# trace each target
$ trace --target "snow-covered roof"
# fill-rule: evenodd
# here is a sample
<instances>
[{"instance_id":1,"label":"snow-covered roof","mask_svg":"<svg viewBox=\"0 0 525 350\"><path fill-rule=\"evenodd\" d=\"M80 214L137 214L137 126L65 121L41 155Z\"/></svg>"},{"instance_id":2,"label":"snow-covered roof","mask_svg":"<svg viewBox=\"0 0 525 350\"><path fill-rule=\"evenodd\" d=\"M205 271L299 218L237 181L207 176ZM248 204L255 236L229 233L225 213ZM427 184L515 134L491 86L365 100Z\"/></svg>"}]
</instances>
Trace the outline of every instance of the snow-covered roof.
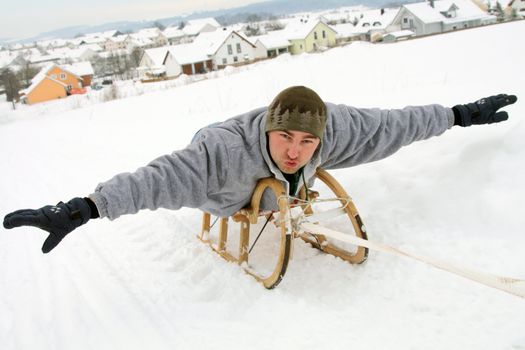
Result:
<instances>
[{"instance_id":1,"label":"snow-covered roof","mask_svg":"<svg viewBox=\"0 0 525 350\"><path fill-rule=\"evenodd\" d=\"M363 33L363 31L362 27L356 26L355 26L351 23L345 23L343 24L337 24L332 26L337 32L337 37L346 38L361 34Z\"/></svg>"},{"instance_id":2,"label":"snow-covered roof","mask_svg":"<svg viewBox=\"0 0 525 350\"><path fill-rule=\"evenodd\" d=\"M319 20L313 19L307 20L303 20L299 19L288 24L285 28L283 33L287 39L291 40L296 39L303 39L320 23L324 23ZM327 25L326 25L329 28L334 29Z\"/></svg>"},{"instance_id":3,"label":"snow-covered roof","mask_svg":"<svg viewBox=\"0 0 525 350\"><path fill-rule=\"evenodd\" d=\"M95 52L99 52L103 51L103 49L100 45L96 44L86 44L81 47L84 49L89 49Z\"/></svg>"},{"instance_id":4,"label":"snow-covered roof","mask_svg":"<svg viewBox=\"0 0 525 350\"><path fill-rule=\"evenodd\" d=\"M100 37L85 37L81 39L79 43L92 44L103 44L106 40L108 38Z\"/></svg>"},{"instance_id":5,"label":"snow-covered roof","mask_svg":"<svg viewBox=\"0 0 525 350\"><path fill-rule=\"evenodd\" d=\"M268 49L273 49L287 47L292 44L285 38L285 30L280 30L276 31L272 31L264 35L257 36L249 38L253 42L260 41L263 46Z\"/></svg>"},{"instance_id":6,"label":"snow-covered roof","mask_svg":"<svg viewBox=\"0 0 525 350\"><path fill-rule=\"evenodd\" d=\"M6 67L7 66L11 64L18 56L18 55L13 53L10 51L0 51L0 68Z\"/></svg>"},{"instance_id":7,"label":"snow-covered roof","mask_svg":"<svg viewBox=\"0 0 525 350\"><path fill-rule=\"evenodd\" d=\"M426 23L444 22L451 23L464 20L470 20L491 17L482 10L470 0L438 0L434 2L434 8L427 2L402 5L409 11ZM457 6L456 17L452 18L448 18L443 14L453 8Z\"/></svg>"},{"instance_id":8,"label":"snow-covered roof","mask_svg":"<svg viewBox=\"0 0 525 350\"><path fill-rule=\"evenodd\" d=\"M54 53L56 54L40 55L33 55L29 58L29 62L33 64L43 63L44 62L59 61L64 58L64 54L58 54Z\"/></svg>"},{"instance_id":9,"label":"snow-covered roof","mask_svg":"<svg viewBox=\"0 0 525 350\"><path fill-rule=\"evenodd\" d=\"M137 38L146 38L150 39L158 37L161 33L160 29L156 27L152 27L154 28L148 28L142 29L140 30L136 33L131 34L132 37Z\"/></svg>"},{"instance_id":10,"label":"snow-covered roof","mask_svg":"<svg viewBox=\"0 0 525 350\"><path fill-rule=\"evenodd\" d=\"M359 17L359 14L363 12L368 10L368 8L362 5L355 6L342 8L335 10L322 11L318 14L327 21L340 21L344 20L349 21L355 17Z\"/></svg>"},{"instance_id":11,"label":"snow-covered roof","mask_svg":"<svg viewBox=\"0 0 525 350\"><path fill-rule=\"evenodd\" d=\"M78 62L68 65L64 65L59 67L73 73L79 77L87 75L94 75L94 71L92 66L90 62L88 61L84 61L82 62Z\"/></svg>"},{"instance_id":12,"label":"snow-covered roof","mask_svg":"<svg viewBox=\"0 0 525 350\"><path fill-rule=\"evenodd\" d=\"M148 49L144 51L144 55L147 55L151 61L152 61L154 66L162 66L163 62L170 47L166 46L164 47L163 47Z\"/></svg>"},{"instance_id":13,"label":"snow-covered roof","mask_svg":"<svg viewBox=\"0 0 525 350\"><path fill-rule=\"evenodd\" d=\"M106 40L109 40L115 43L123 42L127 40L129 37L129 35L125 34L124 35L120 35L109 38Z\"/></svg>"},{"instance_id":14,"label":"snow-covered roof","mask_svg":"<svg viewBox=\"0 0 525 350\"><path fill-rule=\"evenodd\" d=\"M189 20L183 28L183 32L187 35L191 36L199 34L202 29L208 24L216 28L220 28L222 26L213 18L202 18L204 19L199 19Z\"/></svg>"},{"instance_id":15,"label":"snow-covered roof","mask_svg":"<svg viewBox=\"0 0 525 350\"><path fill-rule=\"evenodd\" d=\"M185 44L170 46L169 49L170 54L171 54L179 64L186 64L206 61L210 59L210 58L202 49L198 44L192 43Z\"/></svg>"},{"instance_id":16,"label":"snow-covered roof","mask_svg":"<svg viewBox=\"0 0 525 350\"><path fill-rule=\"evenodd\" d=\"M163 32L164 36L168 38L176 38L185 36L185 33L177 27L167 27Z\"/></svg>"},{"instance_id":17,"label":"snow-covered roof","mask_svg":"<svg viewBox=\"0 0 525 350\"><path fill-rule=\"evenodd\" d=\"M210 55L214 55L217 51L223 44L229 36L233 34L238 36L245 40L253 46L253 43L235 31L227 28L223 28L212 32L207 32L201 33L194 39L194 44L202 49L205 54Z\"/></svg>"},{"instance_id":18,"label":"snow-covered roof","mask_svg":"<svg viewBox=\"0 0 525 350\"><path fill-rule=\"evenodd\" d=\"M395 38L399 38L411 36L415 36L415 34L413 31L409 30L403 30L399 31L391 32L385 34L384 36L394 36Z\"/></svg>"},{"instance_id":19,"label":"snow-covered roof","mask_svg":"<svg viewBox=\"0 0 525 350\"><path fill-rule=\"evenodd\" d=\"M359 20L357 26L362 27L368 26L372 28L377 29L383 29L391 24L398 13L400 9L376 9L372 10L368 10L360 13L362 16Z\"/></svg>"}]
</instances>

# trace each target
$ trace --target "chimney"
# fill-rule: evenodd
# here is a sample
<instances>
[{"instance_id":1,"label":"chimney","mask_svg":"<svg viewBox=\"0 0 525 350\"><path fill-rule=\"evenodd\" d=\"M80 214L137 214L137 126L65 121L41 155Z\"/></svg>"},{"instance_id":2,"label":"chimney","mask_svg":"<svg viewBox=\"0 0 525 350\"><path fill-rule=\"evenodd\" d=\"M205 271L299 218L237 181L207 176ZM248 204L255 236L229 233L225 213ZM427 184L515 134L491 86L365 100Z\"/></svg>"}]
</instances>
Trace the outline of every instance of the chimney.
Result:
<instances>
[{"instance_id":1,"label":"chimney","mask_svg":"<svg viewBox=\"0 0 525 350\"><path fill-rule=\"evenodd\" d=\"M381 8L381 15L384 15L385 11L385 9L383 8Z\"/></svg>"},{"instance_id":2,"label":"chimney","mask_svg":"<svg viewBox=\"0 0 525 350\"><path fill-rule=\"evenodd\" d=\"M432 8L435 8L434 0L429 0L429 3Z\"/></svg>"}]
</instances>

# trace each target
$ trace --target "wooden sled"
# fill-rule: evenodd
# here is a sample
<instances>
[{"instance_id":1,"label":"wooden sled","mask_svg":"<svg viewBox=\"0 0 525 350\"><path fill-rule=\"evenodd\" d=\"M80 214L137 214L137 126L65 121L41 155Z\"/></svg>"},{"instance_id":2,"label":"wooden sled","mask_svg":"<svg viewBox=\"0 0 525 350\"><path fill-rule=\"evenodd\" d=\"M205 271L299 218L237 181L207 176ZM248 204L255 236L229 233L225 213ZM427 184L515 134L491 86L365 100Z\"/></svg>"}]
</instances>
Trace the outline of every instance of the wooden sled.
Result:
<instances>
[{"instance_id":1,"label":"wooden sled","mask_svg":"<svg viewBox=\"0 0 525 350\"><path fill-rule=\"evenodd\" d=\"M359 246L356 250L352 252L331 243L322 235L318 234L300 233L289 220L292 208L301 208L306 215L314 215L315 213L311 204L317 199L319 193L301 188L300 192L300 198L290 203L289 197L280 181L273 178L266 178L259 181L252 196L250 206L239 211L231 217L234 222L240 223L240 232L238 252L237 258L227 251L228 228L229 218L219 218L219 235L217 244L213 244L209 237L211 226L211 216L208 212L203 214L201 233L197 237L203 242L209 244L212 249L228 261L237 263L243 267L245 271L263 284L267 289L273 289L279 284L285 273L292 254L292 242L294 238L300 238L314 247L324 252L338 257L353 264L363 263L368 257L368 248ZM263 273L255 271L249 265L249 254L250 226L257 224L259 217L273 218L274 224L278 227L280 238L280 245L276 263L271 272ZM316 172L316 177L325 184L341 204L339 211L343 210L351 222L357 237L367 239L366 232L358 212L351 199L339 183L325 170L318 168ZM260 212L260 205L263 194L267 189L273 190L276 198L279 210L275 212Z\"/></svg>"}]
</instances>

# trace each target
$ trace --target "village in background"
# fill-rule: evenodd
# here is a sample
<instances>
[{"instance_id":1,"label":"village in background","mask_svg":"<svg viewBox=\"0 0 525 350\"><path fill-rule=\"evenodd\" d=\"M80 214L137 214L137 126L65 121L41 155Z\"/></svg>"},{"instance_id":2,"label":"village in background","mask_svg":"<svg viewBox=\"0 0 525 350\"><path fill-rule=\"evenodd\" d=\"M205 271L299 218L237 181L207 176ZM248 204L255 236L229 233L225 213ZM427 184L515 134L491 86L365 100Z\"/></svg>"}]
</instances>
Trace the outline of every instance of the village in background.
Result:
<instances>
[{"instance_id":1,"label":"village in background","mask_svg":"<svg viewBox=\"0 0 525 350\"><path fill-rule=\"evenodd\" d=\"M522 20L525 16L525 0L512 0L503 5L499 2L492 3L475 0L438 0L407 4L400 7L372 9L361 6L297 14L263 20L257 15L250 16L247 22L224 26L213 18L203 18L178 23L167 27L158 22L151 28L146 28L133 33L122 33L117 30L88 34L71 39L56 39L24 44L0 46L0 95L6 95L0 99L10 102L14 110L19 103L30 105L41 102L65 98L72 95L99 93L103 90L103 101L119 98L116 83L120 81L151 83L182 79L186 81L191 75L193 81L206 78L211 73L231 66L237 67L276 57L284 54L291 55L320 52L357 41L365 41L373 43L388 43L515 20Z\"/></svg>"}]
</instances>

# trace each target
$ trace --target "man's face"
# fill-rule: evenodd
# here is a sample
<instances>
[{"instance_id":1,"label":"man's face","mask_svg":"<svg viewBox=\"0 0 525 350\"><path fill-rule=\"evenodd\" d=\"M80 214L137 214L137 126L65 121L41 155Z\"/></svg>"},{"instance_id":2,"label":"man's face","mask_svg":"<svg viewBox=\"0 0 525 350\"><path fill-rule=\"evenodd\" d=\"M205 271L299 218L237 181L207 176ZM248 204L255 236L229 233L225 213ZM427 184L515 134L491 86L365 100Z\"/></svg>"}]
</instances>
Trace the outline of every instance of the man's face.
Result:
<instances>
[{"instance_id":1,"label":"man's face","mask_svg":"<svg viewBox=\"0 0 525 350\"><path fill-rule=\"evenodd\" d=\"M316 149L320 142L319 138L309 133L298 131L294 131L290 130L286 131L280 131L277 130L268 132L269 146L270 154L273 160L282 172L288 174L292 174L296 172L310 161Z\"/></svg>"}]
</instances>

